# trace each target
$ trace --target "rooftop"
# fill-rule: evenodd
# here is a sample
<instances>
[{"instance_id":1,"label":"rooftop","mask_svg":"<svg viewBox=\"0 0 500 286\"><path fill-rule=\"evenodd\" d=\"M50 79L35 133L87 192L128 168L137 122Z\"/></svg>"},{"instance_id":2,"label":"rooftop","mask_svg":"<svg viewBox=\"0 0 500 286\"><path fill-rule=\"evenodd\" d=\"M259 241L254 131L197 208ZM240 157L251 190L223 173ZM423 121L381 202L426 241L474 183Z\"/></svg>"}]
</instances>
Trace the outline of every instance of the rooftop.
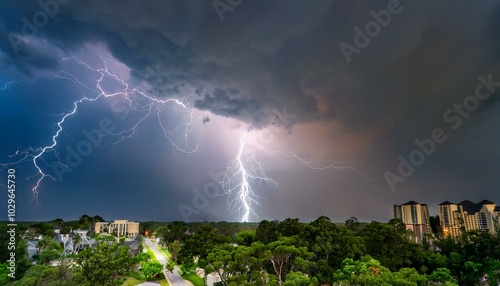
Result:
<instances>
[{"instance_id":1,"label":"rooftop","mask_svg":"<svg viewBox=\"0 0 500 286\"><path fill-rule=\"evenodd\" d=\"M445 201L439 204L440 205L455 205L455 203L449 201Z\"/></svg>"},{"instance_id":2,"label":"rooftop","mask_svg":"<svg viewBox=\"0 0 500 286\"><path fill-rule=\"evenodd\" d=\"M413 201L409 201L403 204L404 205L416 205L421 203L416 202L412 200Z\"/></svg>"}]
</instances>

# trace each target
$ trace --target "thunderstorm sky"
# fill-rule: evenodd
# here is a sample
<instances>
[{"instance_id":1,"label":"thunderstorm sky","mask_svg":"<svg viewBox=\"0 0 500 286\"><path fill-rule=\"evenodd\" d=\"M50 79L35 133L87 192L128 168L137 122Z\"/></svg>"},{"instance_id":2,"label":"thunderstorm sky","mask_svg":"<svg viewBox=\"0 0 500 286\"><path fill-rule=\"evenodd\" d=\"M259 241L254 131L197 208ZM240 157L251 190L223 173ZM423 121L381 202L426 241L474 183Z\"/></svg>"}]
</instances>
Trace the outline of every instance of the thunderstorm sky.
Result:
<instances>
[{"instance_id":1,"label":"thunderstorm sky","mask_svg":"<svg viewBox=\"0 0 500 286\"><path fill-rule=\"evenodd\" d=\"M45 0L38 1L0 1L0 186L6 195L7 169L16 169L17 220L74 219L85 213L111 219L149 220L240 221L244 213L236 193L225 194L219 182L238 184L223 175L227 169L239 180L236 157L244 140L243 162L250 173L265 176L272 181L252 180L251 221L296 217L308 221L324 214L339 222L353 216L365 221L391 219L393 205L413 200L429 204L435 216L438 202L488 199L500 204L500 104L500 2L492 0L479 3L468 1L254 1L246 0L188 1L107 1ZM432 137L435 132L441 133L429 154L419 153L415 141ZM410 153L417 164L410 175L406 166L398 169L402 158L410 163ZM36 197L32 190L42 176L37 167L46 175L40 182ZM34 160L44 146L52 146L54 135L56 144Z\"/></svg>"}]
</instances>

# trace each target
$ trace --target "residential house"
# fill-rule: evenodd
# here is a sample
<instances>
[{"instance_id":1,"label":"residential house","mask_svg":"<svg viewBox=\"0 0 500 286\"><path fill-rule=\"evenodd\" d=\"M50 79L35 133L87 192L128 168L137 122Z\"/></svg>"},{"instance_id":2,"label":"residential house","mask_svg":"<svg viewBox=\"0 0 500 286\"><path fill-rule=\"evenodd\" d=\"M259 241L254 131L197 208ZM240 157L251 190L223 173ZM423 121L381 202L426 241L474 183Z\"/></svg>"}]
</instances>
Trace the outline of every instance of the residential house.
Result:
<instances>
[{"instance_id":1,"label":"residential house","mask_svg":"<svg viewBox=\"0 0 500 286\"><path fill-rule=\"evenodd\" d=\"M129 252L134 256L140 253L141 253L142 249L141 247L142 243L142 237L141 235L137 235L134 239L123 242L125 243L123 244L129 247Z\"/></svg>"},{"instance_id":2,"label":"residential house","mask_svg":"<svg viewBox=\"0 0 500 286\"><path fill-rule=\"evenodd\" d=\"M30 258L30 259L37 254L38 254L38 244L39 240L37 239L28 239L30 240L26 240L27 250L28 258Z\"/></svg>"}]
</instances>

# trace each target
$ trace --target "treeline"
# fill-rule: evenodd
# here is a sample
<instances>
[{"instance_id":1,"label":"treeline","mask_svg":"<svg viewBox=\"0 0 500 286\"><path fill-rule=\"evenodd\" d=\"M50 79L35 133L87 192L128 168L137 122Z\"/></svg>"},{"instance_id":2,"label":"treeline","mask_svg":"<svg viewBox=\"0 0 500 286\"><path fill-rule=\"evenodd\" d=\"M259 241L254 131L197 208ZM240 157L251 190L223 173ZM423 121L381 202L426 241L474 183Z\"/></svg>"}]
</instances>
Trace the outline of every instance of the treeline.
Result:
<instances>
[{"instance_id":1,"label":"treeline","mask_svg":"<svg viewBox=\"0 0 500 286\"><path fill-rule=\"evenodd\" d=\"M216 222L191 222L187 223L181 222L185 227L185 231L192 232L197 231L200 227L204 226L209 225L217 229L219 233L229 236L233 235L243 230L248 230L255 231L259 224L254 222L228 222L224 221ZM163 227L164 231L168 225L174 224L174 225L179 223L178 221L174 222L164 222L149 221L145 222L140 222L140 233L145 234L147 230L149 234L153 234Z\"/></svg>"},{"instance_id":2,"label":"treeline","mask_svg":"<svg viewBox=\"0 0 500 286\"><path fill-rule=\"evenodd\" d=\"M173 259L183 265L182 269L193 269L197 266L204 268L207 274L215 272L220 276L223 285L440 285L480 285L480 281L487 277L489 285L497 285L500 277L500 236L484 232L468 232L455 239L429 236L420 244L415 243L414 236L400 220L392 220L387 223L374 222L368 223L360 223L354 218L348 219L344 225L335 224L327 217L323 216L310 223L302 223L297 219L288 219L281 221L261 221L255 229L239 230L236 226L231 233L227 228L219 229L217 225L212 223L199 224L195 231L185 222L174 222L156 229L155 233L169 249Z\"/></svg>"},{"instance_id":3,"label":"treeline","mask_svg":"<svg viewBox=\"0 0 500 286\"><path fill-rule=\"evenodd\" d=\"M197 267L203 268L207 274L216 272L221 278L223 285L432 285L480 285L482 278L490 285L497 285L500 280L500 235L487 232L468 232L456 238L443 238L437 234L426 237L422 244L415 243L414 236L400 220L392 220L387 223L374 222L362 223L351 217L344 224L334 223L327 217L323 216L309 223L303 223L296 219L286 219L282 221L262 221L258 223L208 222L197 223L173 222L169 223L141 222L141 233L156 237L167 247L173 260L185 271L193 271ZM52 281L58 285L118 285L127 274L136 272L140 264L145 272L140 275L147 276L148 269L158 267L151 261L144 265L144 258L129 256L120 242L111 248L108 242L97 243L97 249L91 249L69 256L62 254L61 245L49 242L53 237L55 227L60 228L62 233L67 233L72 229L92 229L95 222L102 221L101 217L84 215L77 220L68 222L57 219L50 222L19 222L16 231L16 261L17 285L34 285L34 281ZM0 285L6 281L7 244L8 240L6 222L0 225L0 257L2 264L0 268ZM34 258L38 265L33 266L26 254L26 240L39 235L46 236L45 243L39 245L39 254ZM62 264L56 267L48 265L53 260L70 261L71 264ZM92 265L85 269L83 265ZM113 263L118 260L124 263Z\"/></svg>"}]
</instances>

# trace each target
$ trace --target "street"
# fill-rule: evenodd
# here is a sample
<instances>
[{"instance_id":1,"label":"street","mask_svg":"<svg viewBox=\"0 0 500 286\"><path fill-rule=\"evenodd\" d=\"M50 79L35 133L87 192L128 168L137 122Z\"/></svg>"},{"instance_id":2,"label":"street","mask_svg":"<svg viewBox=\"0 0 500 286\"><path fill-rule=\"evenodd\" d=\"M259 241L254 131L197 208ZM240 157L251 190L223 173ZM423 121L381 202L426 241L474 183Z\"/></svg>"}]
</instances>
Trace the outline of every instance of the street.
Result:
<instances>
[{"instance_id":1,"label":"street","mask_svg":"<svg viewBox=\"0 0 500 286\"><path fill-rule=\"evenodd\" d=\"M185 286L187 285L183 279L176 270L173 270L173 273L171 273L165 269L163 271L163 272L165 276L172 286ZM164 267L167 265L167 260L165 257L151 241L149 238L144 237L144 242L147 247L149 247L156 257L156 258L163 266Z\"/></svg>"}]
</instances>

